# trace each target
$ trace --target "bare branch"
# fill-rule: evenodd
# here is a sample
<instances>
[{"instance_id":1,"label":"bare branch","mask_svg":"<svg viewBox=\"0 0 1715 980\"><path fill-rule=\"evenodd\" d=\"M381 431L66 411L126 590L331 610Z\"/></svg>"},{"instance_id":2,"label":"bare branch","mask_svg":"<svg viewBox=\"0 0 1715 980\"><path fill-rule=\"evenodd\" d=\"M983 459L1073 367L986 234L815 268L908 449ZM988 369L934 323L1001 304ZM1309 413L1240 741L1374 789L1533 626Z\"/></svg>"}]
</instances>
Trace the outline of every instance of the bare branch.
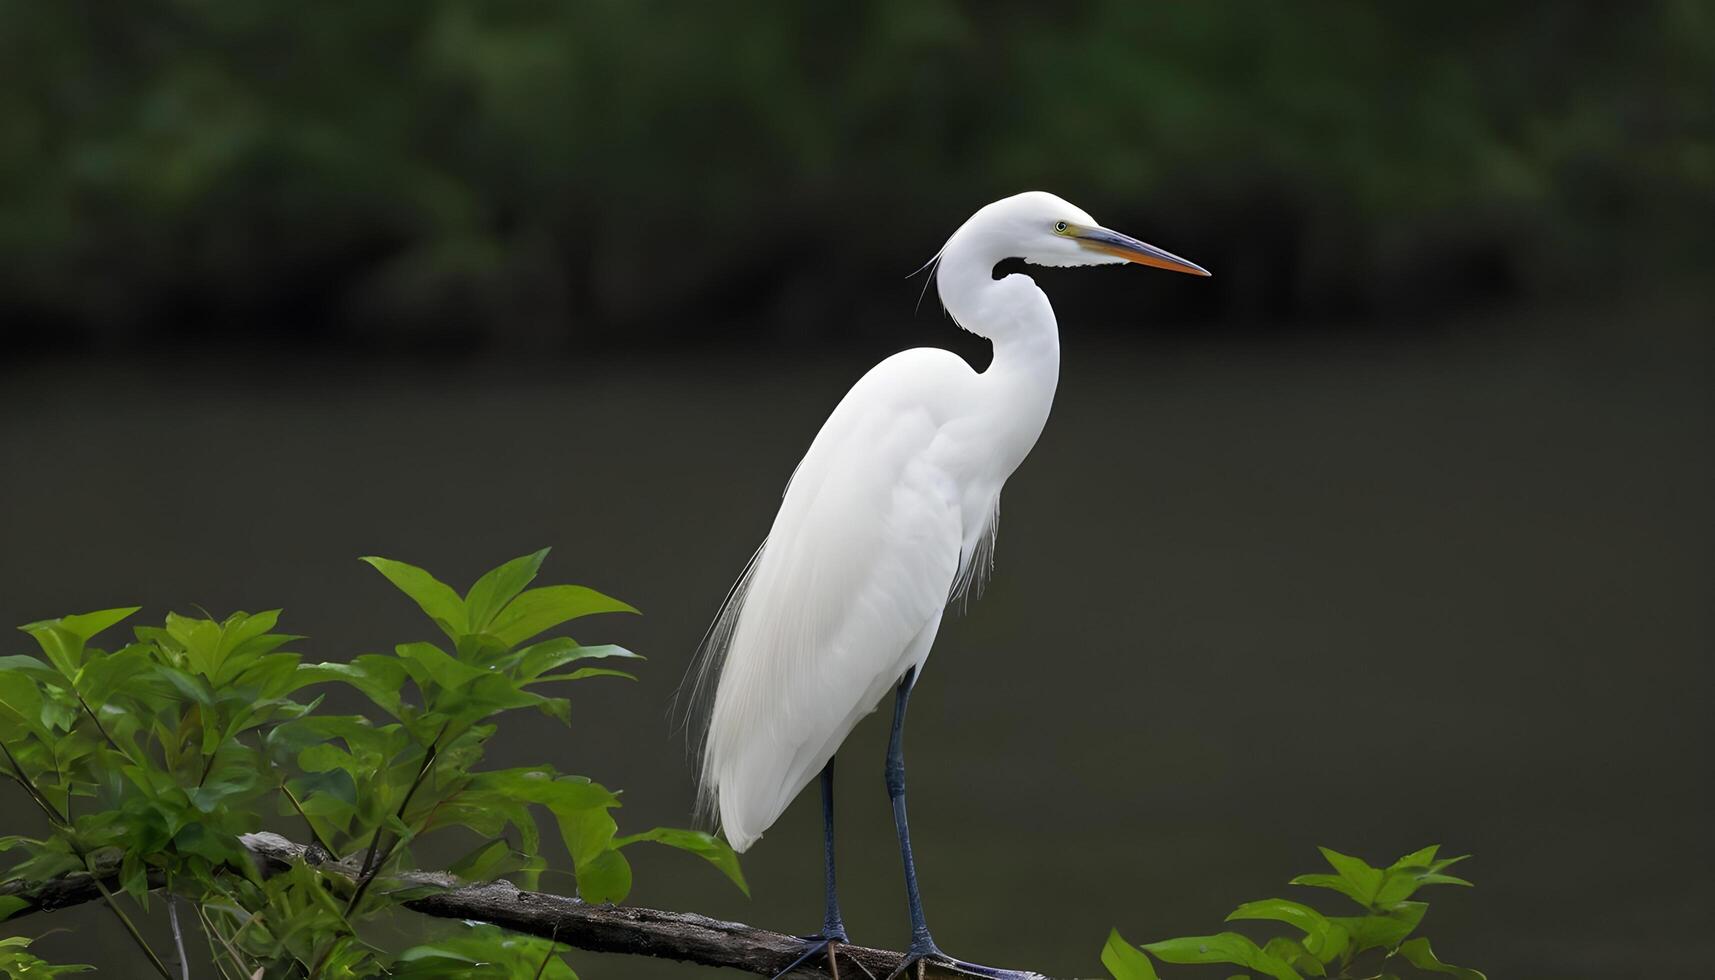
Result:
<instances>
[{"instance_id":1,"label":"bare branch","mask_svg":"<svg viewBox=\"0 0 1715 980\"><path fill-rule=\"evenodd\" d=\"M409 872L377 879L376 885L388 890L432 888L445 889L402 902L407 909L439 918L481 921L588 951L665 958L771 976L791 963L803 949L802 938L696 914L625 906L593 905L571 897L521 890L506 880L461 886L450 874ZM75 872L28 890L17 883L0 886L0 895L17 895L32 903L13 917L75 905L99 898L98 888L89 875ZM318 851L268 832L242 836L241 840L267 871L281 871L300 859L317 863ZM859 964L877 977L889 975L903 959L899 952L845 945L839 947L840 965ZM318 867L356 882L362 870L350 862L324 861ZM819 963L807 963L792 975L804 978L829 977ZM117 858L103 863L102 871L117 874Z\"/></svg>"}]
</instances>

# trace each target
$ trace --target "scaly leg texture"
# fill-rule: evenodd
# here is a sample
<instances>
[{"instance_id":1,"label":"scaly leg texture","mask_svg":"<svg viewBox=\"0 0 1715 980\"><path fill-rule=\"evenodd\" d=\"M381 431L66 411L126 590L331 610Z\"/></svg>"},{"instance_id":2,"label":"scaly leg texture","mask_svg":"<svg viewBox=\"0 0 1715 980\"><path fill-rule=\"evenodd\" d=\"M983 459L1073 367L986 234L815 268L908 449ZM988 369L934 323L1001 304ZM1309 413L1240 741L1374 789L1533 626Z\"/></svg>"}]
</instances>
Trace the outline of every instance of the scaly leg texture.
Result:
<instances>
[{"instance_id":1,"label":"scaly leg texture","mask_svg":"<svg viewBox=\"0 0 1715 980\"><path fill-rule=\"evenodd\" d=\"M824 924L820 934L805 937L806 943L800 956L772 979L781 980L806 963L825 954L828 974L835 980L839 980L837 958L838 946L849 942L839 908L836 888L833 801L834 760L831 756L821 773L821 791L824 825L824 857L826 896Z\"/></svg>"},{"instance_id":2,"label":"scaly leg texture","mask_svg":"<svg viewBox=\"0 0 1715 980\"><path fill-rule=\"evenodd\" d=\"M931 975L924 967L936 967L936 973L950 973L1003 980L1036 980L1037 974L1004 970L958 960L942 952L935 944L926 923L919 892L906 812L905 779L902 739L906 709L916 674L914 667L904 675L898 687L885 773L902 855L912 929L911 940L904 959L888 980L904 976L923 977Z\"/></svg>"}]
</instances>

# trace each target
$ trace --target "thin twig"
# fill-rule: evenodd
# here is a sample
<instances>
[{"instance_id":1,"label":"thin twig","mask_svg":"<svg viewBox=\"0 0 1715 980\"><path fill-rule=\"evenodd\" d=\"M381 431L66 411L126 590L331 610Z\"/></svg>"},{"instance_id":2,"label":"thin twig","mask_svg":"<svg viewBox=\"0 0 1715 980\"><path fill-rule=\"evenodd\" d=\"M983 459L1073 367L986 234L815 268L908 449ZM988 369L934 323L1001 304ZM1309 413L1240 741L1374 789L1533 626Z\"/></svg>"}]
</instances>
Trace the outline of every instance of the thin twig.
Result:
<instances>
[{"instance_id":1,"label":"thin twig","mask_svg":"<svg viewBox=\"0 0 1715 980\"><path fill-rule=\"evenodd\" d=\"M550 937L548 947L543 958L533 976L533 980L540 980L548 964L552 959L558 947L557 939L558 927Z\"/></svg>"},{"instance_id":2,"label":"thin twig","mask_svg":"<svg viewBox=\"0 0 1715 980\"><path fill-rule=\"evenodd\" d=\"M193 904L193 910L197 916L209 944L211 960L224 978L228 975L225 967L220 961L220 953L215 944L217 940L224 947L227 954L238 969L238 977L242 980L248 975L239 955L219 932L200 904Z\"/></svg>"},{"instance_id":3,"label":"thin twig","mask_svg":"<svg viewBox=\"0 0 1715 980\"><path fill-rule=\"evenodd\" d=\"M13 769L15 778L26 787L32 800L38 805L54 826L63 832L67 844L83 864L93 885L105 903L164 980L173 980L172 975L104 884L90 856L76 841L74 828L70 826L65 815L50 803L24 772L4 742L0 740L0 749Z\"/></svg>"},{"instance_id":4,"label":"thin twig","mask_svg":"<svg viewBox=\"0 0 1715 980\"><path fill-rule=\"evenodd\" d=\"M81 693L72 688L74 695L99 732L110 746L131 762L141 764L141 760L136 759L132 754L119 745L107 730Z\"/></svg>"},{"instance_id":5,"label":"thin twig","mask_svg":"<svg viewBox=\"0 0 1715 980\"><path fill-rule=\"evenodd\" d=\"M364 859L358 883L345 907L345 914L350 915L402 838L395 835L386 852L380 859L376 860L377 849L385 826L378 824ZM394 815L401 821L412 799L431 769L437 756L439 743L451 723L449 719L426 750L423 762Z\"/></svg>"},{"instance_id":6,"label":"thin twig","mask_svg":"<svg viewBox=\"0 0 1715 980\"><path fill-rule=\"evenodd\" d=\"M198 779L196 785L199 789L205 784L207 779L211 772L218 755L218 751L211 754L206 758Z\"/></svg>"},{"instance_id":7,"label":"thin twig","mask_svg":"<svg viewBox=\"0 0 1715 980\"><path fill-rule=\"evenodd\" d=\"M3 753L12 770L11 777L22 786L32 800L48 817L55 826L65 826L65 817L42 796L32 780L25 775L21 766L3 741L0 741L0 753Z\"/></svg>"},{"instance_id":8,"label":"thin twig","mask_svg":"<svg viewBox=\"0 0 1715 980\"><path fill-rule=\"evenodd\" d=\"M292 792L286 782L282 780L279 785L280 789L286 796L293 808L302 819L314 839L315 844L331 859L340 857L337 852L321 833L309 816L304 810L300 802Z\"/></svg>"},{"instance_id":9,"label":"thin twig","mask_svg":"<svg viewBox=\"0 0 1715 980\"><path fill-rule=\"evenodd\" d=\"M370 886L403 839L398 834L393 835L385 852L377 854L386 825L380 823L373 834L354 888L344 908L342 916L350 916L356 908ZM449 719L426 750L424 758L394 816L401 821L412 799L430 771L437 756L439 743L451 723ZM316 980L323 966L340 941L340 937L334 936L317 956L314 963L307 971L307 980Z\"/></svg>"},{"instance_id":10,"label":"thin twig","mask_svg":"<svg viewBox=\"0 0 1715 980\"><path fill-rule=\"evenodd\" d=\"M178 900L177 896L169 894L166 901L169 921L175 945L176 953L181 976L181 980L190 980L190 972L188 958L186 954L180 922L177 909Z\"/></svg>"},{"instance_id":11,"label":"thin twig","mask_svg":"<svg viewBox=\"0 0 1715 980\"><path fill-rule=\"evenodd\" d=\"M163 980L173 980L172 975L165 965L149 945L133 921L120 907L112 894L93 871L94 863L74 845L74 849L84 861L86 867L91 869L91 880L105 902L134 941L145 954L151 965L162 976Z\"/></svg>"}]
</instances>

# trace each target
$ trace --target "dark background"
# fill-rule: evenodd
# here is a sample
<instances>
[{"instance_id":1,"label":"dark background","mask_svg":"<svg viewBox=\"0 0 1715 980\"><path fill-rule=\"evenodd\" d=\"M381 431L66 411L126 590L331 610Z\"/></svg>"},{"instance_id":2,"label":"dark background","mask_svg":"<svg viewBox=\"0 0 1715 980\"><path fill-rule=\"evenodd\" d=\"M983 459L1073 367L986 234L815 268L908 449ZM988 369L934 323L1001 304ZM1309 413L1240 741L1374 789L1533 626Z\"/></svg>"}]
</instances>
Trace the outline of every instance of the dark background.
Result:
<instances>
[{"instance_id":1,"label":"dark background","mask_svg":"<svg viewBox=\"0 0 1715 980\"><path fill-rule=\"evenodd\" d=\"M1032 270L1059 311L1065 360L1054 419L1007 491L997 573L985 598L945 628L912 713L913 814L928 911L943 947L983 961L1089 976L1110 925L1138 940L1210 931L1238 901L1281 893L1323 843L1382 862L1431 841L1463 854L1477 890L1439 893L1425 926L1443 957L1506 977L1701 977L1714 953L1710 828L1715 340L1715 8L1705 4L830 4L0 4L0 618L13 623L119 604L220 611L281 606L310 659L336 659L427 634L415 611L354 556L383 554L423 564L462 586L499 560L553 544L546 577L609 590L645 611L578 630L647 653L641 684L584 687L571 729L521 715L495 763L549 762L626 789L623 828L688 821L691 771L667 708L704 627L767 526L791 468L845 387L888 352L924 343L987 359L907 278L972 210L1023 188L1051 189L1115 226L1211 267L1212 281L1143 270ZM635 900L803 932L819 922L818 819L809 793L745 859L754 899L679 854L639 855ZM907 928L880 768L885 725L871 721L841 753L842 885L854 939L897 946ZM89 908L19 923L54 955L136 972L117 928ZM695 968L578 955L584 977L689 977Z\"/></svg>"}]
</instances>

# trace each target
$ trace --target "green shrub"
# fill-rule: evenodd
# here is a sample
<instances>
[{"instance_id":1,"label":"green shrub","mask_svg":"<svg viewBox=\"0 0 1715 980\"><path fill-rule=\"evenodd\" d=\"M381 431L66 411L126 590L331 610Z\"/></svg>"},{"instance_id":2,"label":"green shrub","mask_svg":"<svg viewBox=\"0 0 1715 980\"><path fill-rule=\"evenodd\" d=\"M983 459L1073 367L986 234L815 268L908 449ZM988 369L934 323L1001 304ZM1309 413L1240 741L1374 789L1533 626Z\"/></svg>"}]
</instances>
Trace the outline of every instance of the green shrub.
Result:
<instances>
[{"instance_id":1,"label":"green shrub","mask_svg":"<svg viewBox=\"0 0 1715 980\"><path fill-rule=\"evenodd\" d=\"M1101 959L1115 980L1158 980L1150 956L1169 964L1233 964L1281 980L1302 980L1302 976L1363 980L1398 980L1406 963L1420 971L1453 975L1461 980L1486 980L1478 971L1440 962L1424 937L1411 938L1427 911L1428 903L1411 899L1419 888L1429 885L1471 885L1469 881L1444 873L1445 869L1467 857L1437 858L1437 844L1409 853L1385 868L1373 868L1361 859L1321 847L1321 852L1335 873L1299 874L1290 883L1335 890L1362 908L1362 915L1329 916L1298 902L1276 898L1247 902L1227 916L1227 921L1258 920L1283 923L1298 931L1300 936L1275 936L1259 947L1251 938L1235 932L1167 939L1136 947L1112 931Z\"/></svg>"},{"instance_id":2,"label":"green shrub","mask_svg":"<svg viewBox=\"0 0 1715 980\"><path fill-rule=\"evenodd\" d=\"M569 724L568 684L630 675L607 665L637 658L630 650L540 635L582 616L636 610L580 585L530 587L547 550L508 562L484 575L462 596L420 568L381 558L365 559L431 617L445 642L412 641L342 663L306 663L288 648L302 638L276 631L279 610L214 618L168 614L162 626L140 626L116 649L98 649L90 643L138 611L113 609L28 624L42 655L0 657L0 763L47 820L45 835L0 837L0 850L22 855L5 871L0 919L26 908L28 887L63 875L118 863L117 891L102 887L102 897L158 973L168 974L125 908L151 908L151 889L164 888L174 921L183 905L206 936L211 959L225 976L397 977L572 975L553 944L488 927L452 926L448 938L395 953L366 940L364 925L415 894L388 885L424 840L462 828L481 842L450 868L462 880L509 877L532 889L545 869L536 816L550 816L570 853L578 894L590 902L622 902L631 887L627 847L649 840L700 855L745 889L736 857L721 840L705 833L664 827L622 836L614 817L618 796L597 782L542 766L482 769L486 746L505 712L530 708ZM354 880L300 861L284 873L264 877L239 839L272 818L289 818L324 852L359 862ZM315 690L341 684L358 691L375 709L362 715L331 713ZM0 956L28 957L14 939Z\"/></svg>"}]
</instances>

